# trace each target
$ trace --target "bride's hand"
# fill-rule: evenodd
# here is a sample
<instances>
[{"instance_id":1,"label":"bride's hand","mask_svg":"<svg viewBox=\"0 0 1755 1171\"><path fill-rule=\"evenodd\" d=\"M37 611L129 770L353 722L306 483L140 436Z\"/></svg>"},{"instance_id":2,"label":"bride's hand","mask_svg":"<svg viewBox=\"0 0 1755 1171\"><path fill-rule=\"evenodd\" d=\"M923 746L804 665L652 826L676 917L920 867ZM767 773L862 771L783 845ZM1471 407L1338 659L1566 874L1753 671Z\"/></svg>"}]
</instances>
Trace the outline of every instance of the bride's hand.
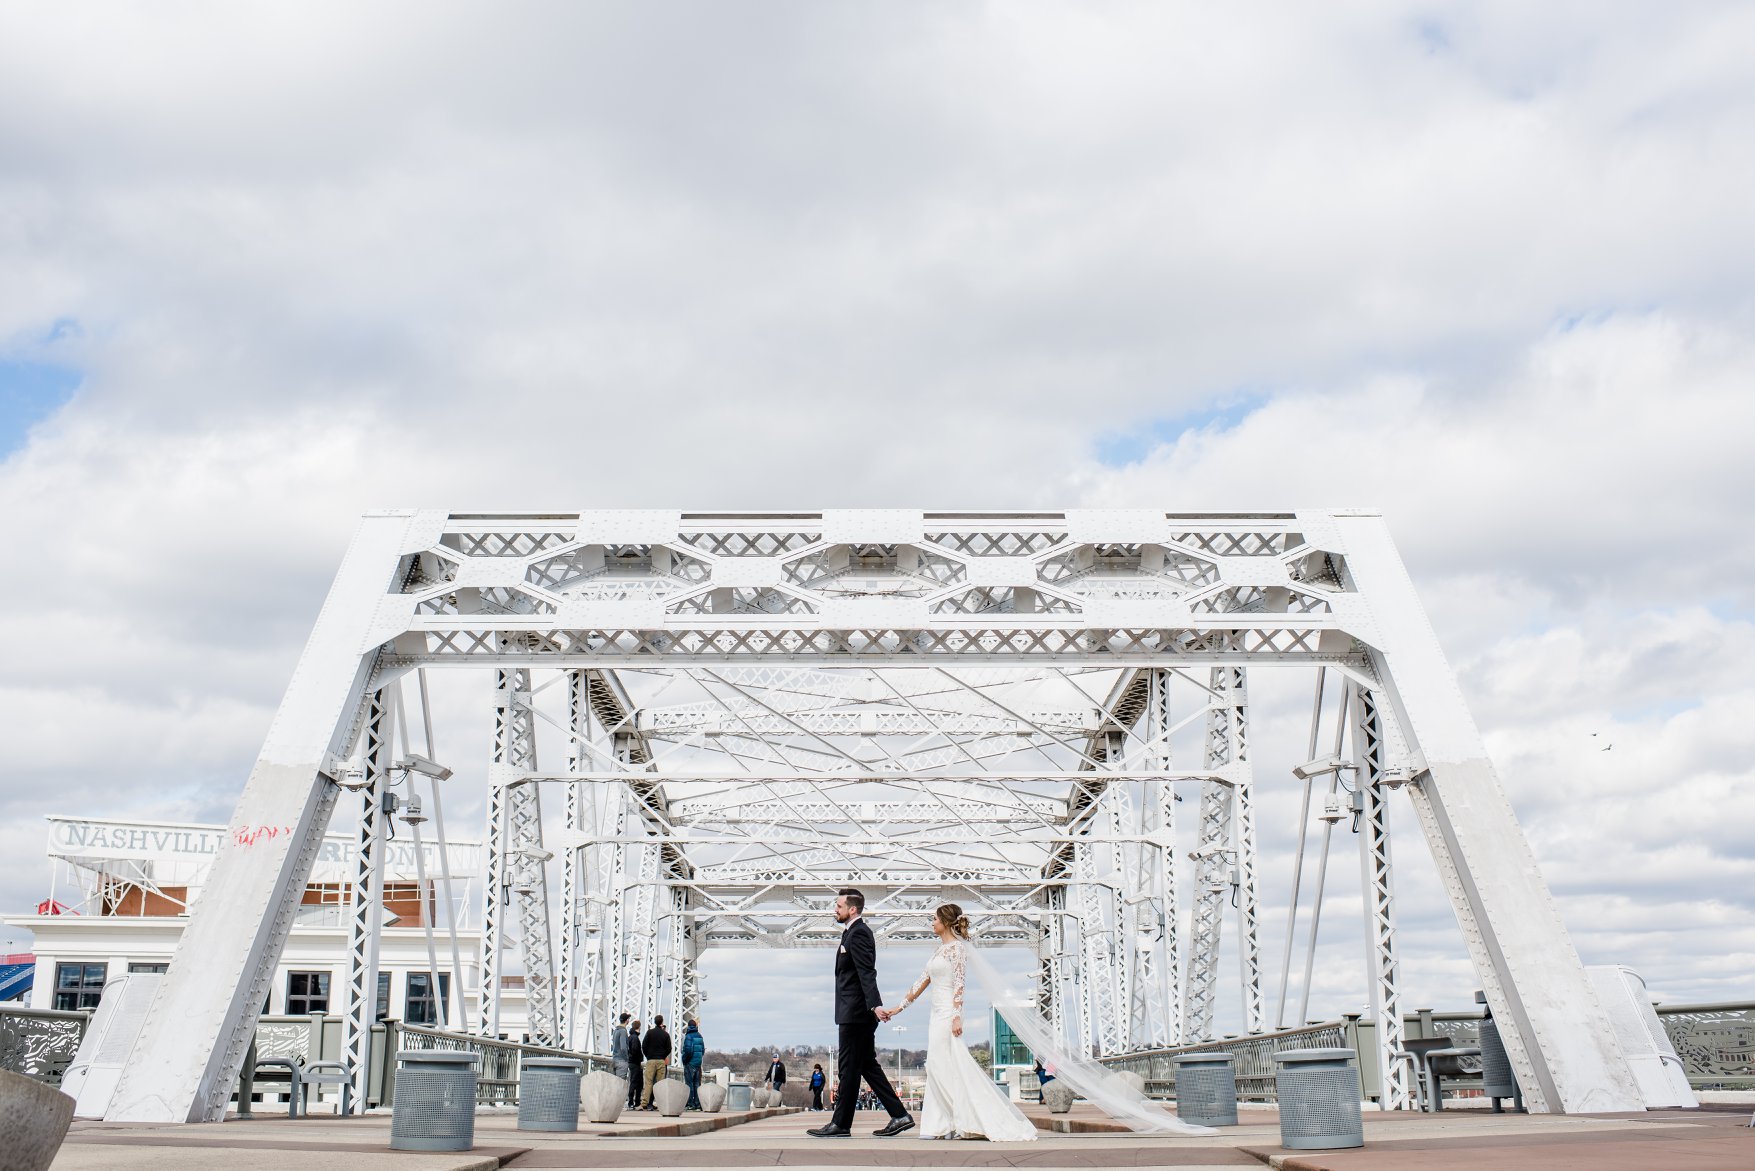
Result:
<instances>
[{"instance_id":1,"label":"bride's hand","mask_svg":"<svg viewBox=\"0 0 1755 1171\"><path fill-rule=\"evenodd\" d=\"M951 1024L951 1030L954 1036L960 1037L963 1033L963 1023L960 1015L953 1017Z\"/></svg>"}]
</instances>

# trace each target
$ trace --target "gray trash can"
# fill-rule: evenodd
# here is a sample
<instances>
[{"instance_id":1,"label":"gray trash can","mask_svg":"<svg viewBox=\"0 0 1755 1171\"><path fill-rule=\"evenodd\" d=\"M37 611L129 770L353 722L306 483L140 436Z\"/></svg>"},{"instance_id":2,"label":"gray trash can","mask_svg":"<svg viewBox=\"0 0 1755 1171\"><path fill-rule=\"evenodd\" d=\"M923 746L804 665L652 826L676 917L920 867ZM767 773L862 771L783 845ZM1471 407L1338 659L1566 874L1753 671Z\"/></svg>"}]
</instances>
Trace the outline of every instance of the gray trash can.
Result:
<instances>
[{"instance_id":1,"label":"gray trash can","mask_svg":"<svg viewBox=\"0 0 1755 1171\"><path fill-rule=\"evenodd\" d=\"M577 1059L546 1057L526 1057L520 1064L518 1130L568 1132L577 1131L580 1099L580 1085L583 1063Z\"/></svg>"},{"instance_id":2,"label":"gray trash can","mask_svg":"<svg viewBox=\"0 0 1755 1171\"><path fill-rule=\"evenodd\" d=\"M1500 1099L1517 1097L1518 1090L1514 1073L1495 1021L1489 1016L1480 1023L1479 1038L1483 1068L1483 1096L1492 1099L1495 1111L1501 1110Z\"/></svg>"},{"instance_id":3,"label":"gray trash can","mask_svg":"<svg viewBox=\"0 0 1755 1171\"><path fill-rule=\"evenodd\" d=\"M435 1151L464 1151L472 1149L476 1098L475 1054L446 1050L407 1050L397 1052L390 1148L394 1150Z\"/></svg>"},{"instance_id":4,"label":"gray trash can","mask_svg":"<svg viewBox=\"0 0 1755 1171\"><path fill-rule=\"evenodd\" d=\"M749 1111L752 1107L752 1088L750 1084L733 1081L728 1085L725 1109L732 1112Z\"/></svg>"},{"instance_id":5,"label":"gray trash can","mask_svg":"<svg viewBox=\"0 0 1755 1171\"><path fill-rule=\"evenodd\" d=\"M1351 1048L1321 1048L1280 1051L1273 1058L1280 1066L1277 1082L1282 1147L1299 1150L1321 1150L1357 1147L1364 1145L1361 1110L1361 1081Z\"/></svg>"},{"instance_id":6,"label":"gray trash can","mask_svg":"<svg viewBox=\"0 0 1755 1171\"><path fill-rule=\"evenodd\" d=\"M1171 1058L1175 1066L1175 1090L1177 1114L1185 1122L1206 1126L1233 1126L1238 1124L1236 1084L1233 1066L1234 1054L1222 1052L1197 1052L1177 1055Z\"/></svg>"}]
</instances>

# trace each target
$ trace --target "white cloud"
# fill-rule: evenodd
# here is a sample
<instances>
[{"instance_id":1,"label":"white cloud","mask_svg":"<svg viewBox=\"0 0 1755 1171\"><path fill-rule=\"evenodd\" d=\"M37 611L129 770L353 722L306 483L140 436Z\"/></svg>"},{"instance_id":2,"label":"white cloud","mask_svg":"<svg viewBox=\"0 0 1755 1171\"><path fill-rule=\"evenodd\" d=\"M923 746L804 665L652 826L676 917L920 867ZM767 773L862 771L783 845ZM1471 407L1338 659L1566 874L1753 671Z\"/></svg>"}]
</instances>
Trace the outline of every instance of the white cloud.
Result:
<instances>
[{"instance_id":1,"label":"white cloud","mask_svg":"<svg viewBox=\"0 0 1755 1171\"><path fill-rule=\"evenodd\" d=\"M0 64L0 339L37 336L57 319L80 324L55 350L87 374L77 398L0 463L0 536L9 555L0 621L0 853L0 907L41 897L40 816L74 797L108 813L215 816L245 771L358 512L377 506L948 505L1384 506L1586 954L1640 956L1656 986L1687 997L1739 993L1733 959L1755 952L1747 890L1747 662L1755 552L1741 507L1753 490L1749 273L1755 249L1742 194L1755 180L1748 6L1360 4L1269 12L1038 3L991 8L379 7L341 14L295 7L24 10L11 15ZM1403 851L1409 981L1442 1008L1467 992L1454 928L1416 848ZM1269 899L1288 866L1290 810L1263 809ZM1170 440L1122 468L1094 460L1103 439L1160 428ZM1176 421L1236 400L1258 404L1234 425L1180 433ZM1318 974L1332 1005L1356 1001L1356 974L1338 957ZM467 696L446 694L460 748L483 743ZM1358 915L1336 901L1333 955L1354 954ZM1261 711L1295 723L1300 700L1262 684ZM1337 870L1336 900L1357 896L1351 860ZM1587 757L1591 731L1617 746Z\"/></svg>"}]
</instances>

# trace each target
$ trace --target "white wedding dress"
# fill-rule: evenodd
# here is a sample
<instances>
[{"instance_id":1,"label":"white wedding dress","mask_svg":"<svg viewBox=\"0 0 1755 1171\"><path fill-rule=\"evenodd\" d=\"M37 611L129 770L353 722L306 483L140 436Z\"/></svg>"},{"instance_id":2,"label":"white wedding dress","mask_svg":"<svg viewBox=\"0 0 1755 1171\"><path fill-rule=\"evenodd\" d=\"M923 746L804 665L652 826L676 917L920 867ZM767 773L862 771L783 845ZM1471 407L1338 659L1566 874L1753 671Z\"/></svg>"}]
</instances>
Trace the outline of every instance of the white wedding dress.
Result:
<instances>
[{"instance_id":1,"label":"white wedding dress","mask_svg":"<svg viewBox=\"0 0 1755 1171\"><path fill-rule=\"evenodd\" d=\"M928 985L931 990L925 1089L920 1125L922 1138L984 1138L994 1141L1035 1141L1038 1129L976 1063L963 1039L952 1032L952 1019L962 1014L968 944L956 940L942 945L927 963L923 977L909 993L917 998Z\"/></svg>"}]
</instances>

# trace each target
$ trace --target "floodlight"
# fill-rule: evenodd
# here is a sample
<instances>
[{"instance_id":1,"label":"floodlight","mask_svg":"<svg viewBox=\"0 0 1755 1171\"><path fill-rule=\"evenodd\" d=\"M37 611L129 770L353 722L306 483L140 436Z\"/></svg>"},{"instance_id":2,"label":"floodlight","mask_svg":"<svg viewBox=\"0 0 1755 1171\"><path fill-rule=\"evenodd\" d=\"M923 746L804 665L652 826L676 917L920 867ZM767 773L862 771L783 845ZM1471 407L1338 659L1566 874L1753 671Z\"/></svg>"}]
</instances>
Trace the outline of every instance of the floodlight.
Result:
<instances>
[{"instance_id":1,"label":"floodlight","mask_svg":"<svg viewBox=\"0 0 1755 1171\"><path fill-rule=\"evenodd\" d=\"M452 776L452 770L420 754L411 753L396 764L397 768L422 774L436 781L443 781Z\"/></svg>"},{"instance_id":2,"label":"floodlight","mask_svg":"<svg viewBox=\"0 0 1755 1171\"><path fill-rule=\"evenodd\" d=\"M1343 764L1338 754L1330 754L1309 761L1293 768L1294 775L1300 779L1305 780L1335 772L1347 766Z\"/></svg>"},{"instance_id":3,"label":"floodlight","mask_svg":"<svg viewBox=\"0 0 1755 1171\"><path fill-rule=\"evenodd\" d=\"M516 852L527 861L538 863L544 863L554 858L554 853L530 842L526 841Z\"/></svg>"}]
</instances>

